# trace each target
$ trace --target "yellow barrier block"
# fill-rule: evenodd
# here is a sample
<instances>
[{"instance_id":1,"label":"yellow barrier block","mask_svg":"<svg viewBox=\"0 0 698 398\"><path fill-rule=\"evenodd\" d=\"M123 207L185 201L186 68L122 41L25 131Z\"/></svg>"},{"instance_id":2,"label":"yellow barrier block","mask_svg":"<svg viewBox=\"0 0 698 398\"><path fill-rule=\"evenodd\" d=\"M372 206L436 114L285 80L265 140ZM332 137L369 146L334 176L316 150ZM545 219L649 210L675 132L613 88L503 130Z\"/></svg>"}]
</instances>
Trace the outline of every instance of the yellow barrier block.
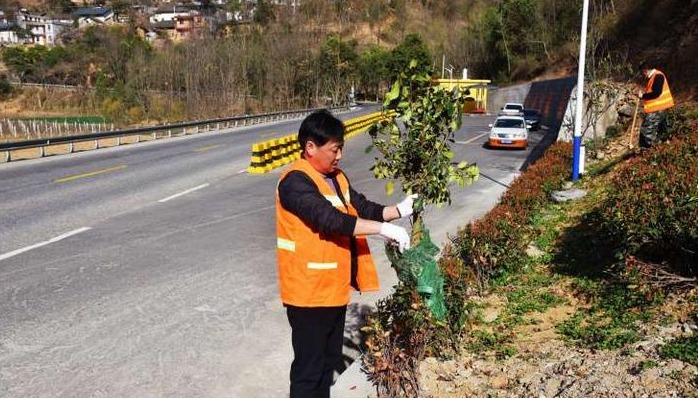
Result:
<instances>
[{"instance_id":1,"label":"yellow barrier block","mask_svg":"<svg viewBox=\"0 0 698 398\"><path fill-rule=\"evenodd\" d=\"M296 134L291 134L280 138L269 140L252 144L251 159L247 171L254 174L267 173L276 168L300 159L301 155L301 149L298 143ZM372 124L377 121L394 116L394 112L385 113L383 112L374 112L374 113L345 121L346 132L345 139L351 138L364 131Z\"/></svg>"},{"instance_id":2,"label":"yellow barrier block","mask_svg":"<svg viewBox=\"0 0 698 398\"><path fill-rule=\"evenodd\" d=\"M264 153L266 149L266 142L260 143L253 143L252 148L252 152L250 164L247 169L248 173L258 174L265 173L264 166L265 164Z\"/></svg>"}]
</instances>

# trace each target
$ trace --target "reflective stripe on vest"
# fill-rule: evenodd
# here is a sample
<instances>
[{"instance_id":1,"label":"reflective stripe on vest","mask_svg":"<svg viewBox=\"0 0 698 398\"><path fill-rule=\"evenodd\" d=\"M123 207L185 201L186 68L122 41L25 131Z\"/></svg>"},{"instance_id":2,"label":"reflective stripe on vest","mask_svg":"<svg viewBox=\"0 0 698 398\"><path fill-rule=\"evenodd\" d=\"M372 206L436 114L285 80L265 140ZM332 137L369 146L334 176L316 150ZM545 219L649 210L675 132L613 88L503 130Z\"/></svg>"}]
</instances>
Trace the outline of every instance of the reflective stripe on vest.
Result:
<instances>
[{"instance_id":1,"label":"reflective stripe on vest","mask_svg":"<svg viewBox=\"0 0 698 398\"><path fill-rule=\"evenodd\" d=\"M321 270L334 269L338 268L338 264L337 262L325 263L321 263L309 262L306 266L310 269L316 269Z\"/></svg>"},{"instance_id":2,"label":"reflective stripe on vest","mask_svg":"<svg viewBox=\"0 0 698 398\"><path fill-rule=\"evenodd\" d=\"M651 113L656 112L670 108L674 106L673 98L665 75L660 70L655 70L654 74L650 78L647 83L646 92L651 92L654 81L657 75L662 75L664 79L661 95L654 99L644 101L643 111L646 113Z\"/></svg>"},{"instance_id":3,"label":"reflective stripe on vest","mask_svg":"<svg viewBox=\"0 0 698 398\"><path fill-rule=\"evenodd\" d=\"M294 242L290 240L281 238L277 238L277 248L293 252L295 252L295 242Z\"/></svg>"},{"instance_id":4,"label":"reflective stripe on vest","mask_svg":"<svg viewBox=\"0 0 698 398\"><path fill-rule=\"evenodd\" d=\"M339 196L335 195L324 195L325 199L327 199L334 207L338 208L343 206L343 204Z\"/></svg>"}]
</instances>

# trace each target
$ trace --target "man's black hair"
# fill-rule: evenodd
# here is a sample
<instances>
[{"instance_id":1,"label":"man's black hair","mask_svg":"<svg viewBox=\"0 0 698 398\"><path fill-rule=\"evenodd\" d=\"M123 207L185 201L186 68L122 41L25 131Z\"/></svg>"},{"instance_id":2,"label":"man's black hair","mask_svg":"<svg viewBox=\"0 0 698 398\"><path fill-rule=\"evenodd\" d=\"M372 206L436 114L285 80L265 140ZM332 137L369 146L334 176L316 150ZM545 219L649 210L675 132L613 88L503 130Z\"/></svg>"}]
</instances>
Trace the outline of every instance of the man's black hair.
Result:
<instances>
[{"instance_id":1,"label":"man's black hair","mask_svg":"<svg viewBox=\"0 0 698 398\"><path fill-rule=\"evenodd\" d=\"M334 116L329 110L322 109L313 112L304 119L299 129L298 136L298 141L302 150L304 150L305 146L308 141L313 141L317 146L322 146L331 141L344 142L344 137L346 130L343 122Z\"/></svg>"},{"instance_id":2,"label":"man's black hair","mask_svg":"<svg viewBox=\"0 0 698 398\"><path fill-rule=\"evenodd\" d=\"M638 65L638 69L639 71L652 69L653 67L653 66L650 61L646 60L642 60Z\"/></svg>"}]
</instances>

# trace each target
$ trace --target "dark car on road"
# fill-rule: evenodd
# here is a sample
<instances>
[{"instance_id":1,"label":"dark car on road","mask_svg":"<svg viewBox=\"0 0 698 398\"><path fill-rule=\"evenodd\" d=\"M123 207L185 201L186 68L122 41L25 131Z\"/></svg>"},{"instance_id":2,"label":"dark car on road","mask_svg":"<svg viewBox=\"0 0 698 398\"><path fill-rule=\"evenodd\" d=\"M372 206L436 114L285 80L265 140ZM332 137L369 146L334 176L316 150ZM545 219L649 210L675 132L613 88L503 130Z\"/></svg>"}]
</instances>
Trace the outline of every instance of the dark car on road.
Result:
<instances>
[{"instance_id":1,"label":"dark car on road","mask_svg":"<svg viewBox=\"0 0 698 398\"><path fill-rule=\"evenodd\" d=\"M536 131L540 129L541 117L543 116L537 110L533 109L523 109L523 115L525 120L531 131Z\"/></svg>"}]
</instances>

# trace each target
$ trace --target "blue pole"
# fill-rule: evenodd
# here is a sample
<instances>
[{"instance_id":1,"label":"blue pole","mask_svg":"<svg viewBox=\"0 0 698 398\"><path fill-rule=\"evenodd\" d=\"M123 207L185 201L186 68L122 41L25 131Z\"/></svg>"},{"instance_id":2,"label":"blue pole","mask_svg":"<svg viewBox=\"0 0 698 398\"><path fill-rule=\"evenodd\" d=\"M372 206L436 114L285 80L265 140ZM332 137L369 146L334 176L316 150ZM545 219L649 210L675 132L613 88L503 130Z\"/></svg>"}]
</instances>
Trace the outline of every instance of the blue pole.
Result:
<instances>
[{"instance_id":1,"label":"blue pole","mask_svg":"<svg viewBox=\"0 0 698 398\"><path fill-rule=\"evenodd\" d=\"M573 140L573 159L572 180L576 182L579 178L580 167L581 153L581 136L574 135Z\"/></svg>"}]
</instances>

